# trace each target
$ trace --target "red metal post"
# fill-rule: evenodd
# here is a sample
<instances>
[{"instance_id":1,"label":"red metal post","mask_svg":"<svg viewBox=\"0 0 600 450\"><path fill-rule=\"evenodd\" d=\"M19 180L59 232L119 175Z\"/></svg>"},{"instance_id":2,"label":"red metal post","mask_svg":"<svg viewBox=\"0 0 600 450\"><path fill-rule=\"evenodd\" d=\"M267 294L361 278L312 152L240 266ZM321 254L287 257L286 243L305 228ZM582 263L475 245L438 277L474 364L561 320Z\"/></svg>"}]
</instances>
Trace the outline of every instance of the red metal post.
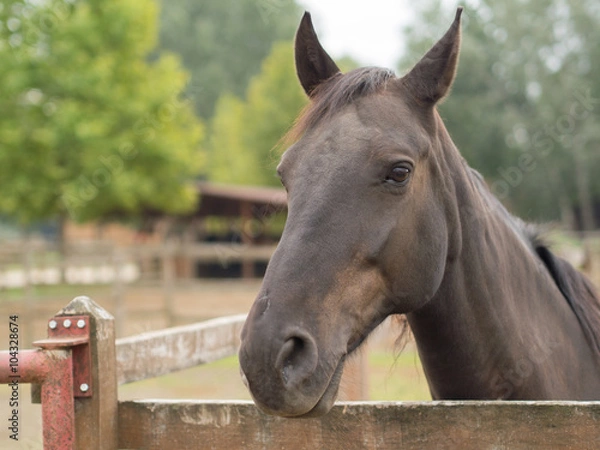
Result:
<instances>
[{"instance_id":1,"label":"red metal post","mask_svg":"<svg viewBox=\"0 0 600 450\"><path fill-rule=\"evenodd\" d=\"M11 365L11 355L9 351L0 351L0 384L9 384L17 380L19 384L24 383L40 383L44 381L47 375L48 371L47 357L42 350L19 350L16 361L13 360Z\"/></svg>"},{"instance_id":2,"label":"red metal post","mask_svg":"<svg viewBox=\"0 0 600 450\"><path fill-rule=\"evenodd\" d=\"M18 354L18 364L11 364L11 358L15 357L7 351L0 351L0 383L6 384L17 383L42 383L42 411L44 450L74 450L75 440L73 382L73 363L71 349L64 350L21 350Z\"/></svg>"},{"instance_id":3,"label":"red metal post","mask_svg":"<svg viewBox=\"0 0 600 450\"><path fill-rule=\"evenodd\" d=\"M43 384L41 393L44 446L44 450L51 449L75 449L75 414L73 390L73 364L72 351L68 350L56 350L46 351L49 369L48 375Z\"/></svg>"},{"instance_id":4,"label":"red metal post","mask_svg":"<svg viewBox=\"0 0 600 450\"><path fill-rule=\"evenodd\" d=\"M54 318L49 321L49 338L33 343L44 350L23 350L16 352L0 351L0 383L19 385L23 383L41 383L41 395L44 450L73 450L76 444L75 435L75 397L89 397L92 393L91 388L89 334L89 316L73 316L69 318Z\"/></svg>"},{"instance_id":5,"label":"red metal post","mask_svg":"<svg viewBox=\"0 0 600 450\"><path fill-rule=\"evenodd\" d=\"M91 397L93 392L92 388L91 365L90 334L90 321L88 316L82 315L74 315L65 317L55 317L49 321L48 332L48 339L34 341L33 345L47 350L62 349L71 349L72 353L73 377L73 395L76 397ZM83 385L84 389L80 389Z\"/></svg>"},{"instance_id":6,"label":"red metal post","mask_svg":"<svg viewBox=\"0 0 600 450\"><path fill-rule=\"evenodd\" d=\"M114 450L118 447L117 420L117 386L114 329L114 318L90 299L86 297L77 297L48 322L48 338L34 342L42 350L21 350L11 347L11 351L0 351L0 383L18 385L24 383L41 384L41 391L37 397L42 404L44 450L72 450L79 449Z\"/></svg>"}]
</instances>

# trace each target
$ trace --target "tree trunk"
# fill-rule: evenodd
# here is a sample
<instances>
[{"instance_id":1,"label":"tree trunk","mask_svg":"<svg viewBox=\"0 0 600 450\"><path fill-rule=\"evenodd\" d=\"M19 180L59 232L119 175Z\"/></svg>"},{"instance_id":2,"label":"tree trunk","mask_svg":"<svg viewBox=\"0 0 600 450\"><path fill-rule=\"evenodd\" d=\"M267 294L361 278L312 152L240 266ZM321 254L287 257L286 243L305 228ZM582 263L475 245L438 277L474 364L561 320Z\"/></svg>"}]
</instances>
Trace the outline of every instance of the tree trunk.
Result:
<instances>
[{"instance_id":1,"label":"tree trunk","mask_svg":"<svg viewBox=\"0 0 600 450\"><path fill-rule=\"evenodd\" d=\"M576 224L575 217L571 203L568 196L562 192L558 194L559 200L559 204L561 221L562 227L566 230L573 230L576 228Z\"/></svg>"},{"instance_id":2,"label":"tree trunk","mask_svg":"<svg viewBox=\"0 0 600 450\"><path fill-rule=\"evenodd\" d=\"M587 167L587 159L585 153L587 142L582 142L582 146L573 146L573 154L578 201L581 213L581 222L583 235L588 231L595 229L595 221L593 211L593 204L590 186L589 173Z\"/></svg>"},{"instance_id":3,"label":"tree trunk","mask_svg":"<svg viewBox=\"0 0 600 450\"><path fill-rule=\"evenodd\" d=\"M67 255L66 225L67 220L66 216L61 214L58 219L57 242L57 248L59 255L59 263L60 279L60 283L66 283Z\"/></svg>"}]
</instances>

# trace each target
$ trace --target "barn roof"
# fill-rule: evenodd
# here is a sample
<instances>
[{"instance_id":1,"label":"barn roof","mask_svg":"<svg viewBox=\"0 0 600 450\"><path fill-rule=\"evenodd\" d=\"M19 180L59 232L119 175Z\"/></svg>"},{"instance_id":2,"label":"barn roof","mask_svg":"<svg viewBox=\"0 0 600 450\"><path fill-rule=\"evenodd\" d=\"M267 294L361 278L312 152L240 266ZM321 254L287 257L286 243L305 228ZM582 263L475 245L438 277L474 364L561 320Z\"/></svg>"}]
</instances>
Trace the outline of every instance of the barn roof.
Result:
<instances>
[{"instance_id":1,"label":"barn roof","mask_svg":"<svg viewBox=\"0 0 600 450\"><path fill-rule=\"evenodd\" d=\"M197 185L200 196L198 206L190 215L197 217L212 216L238 216L246 214L251 214L257 216L262 216L270 214L274 212L284 210L287 206L287 196L285 190L280 188L218 184L207 182L200 182Z\"/></svg>"}]
</instances>

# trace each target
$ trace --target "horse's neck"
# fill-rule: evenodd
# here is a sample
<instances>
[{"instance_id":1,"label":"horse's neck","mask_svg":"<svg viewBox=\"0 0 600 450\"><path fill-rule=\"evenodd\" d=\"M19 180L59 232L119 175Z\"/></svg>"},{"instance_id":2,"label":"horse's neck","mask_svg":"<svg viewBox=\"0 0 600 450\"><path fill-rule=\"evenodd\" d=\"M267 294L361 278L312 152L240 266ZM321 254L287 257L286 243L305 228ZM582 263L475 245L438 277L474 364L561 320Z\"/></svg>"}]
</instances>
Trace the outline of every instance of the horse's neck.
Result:
<instances>
[{"instance_id":1,"label":"horse's neck","mask_svg":"<svg viewBox=\"0 0 600 450\"><path fill-rule=\"evenodd\" d=\"M477 188L478 179L471 179L471 186L463 186L459 219L461 250L457 257L448 262L444 279L435 297L420 310L410 313L408 317L434 398L542 398L568 396L568 388L560 385L559 374L546 376L547 366L554 361L564 364L576 363L579 349L585 347L585 339L574 315L543 264L521 233L517 222L511 222L504 209L494 203L495 199L483 197Z\"/></svg>"}]
</instances>

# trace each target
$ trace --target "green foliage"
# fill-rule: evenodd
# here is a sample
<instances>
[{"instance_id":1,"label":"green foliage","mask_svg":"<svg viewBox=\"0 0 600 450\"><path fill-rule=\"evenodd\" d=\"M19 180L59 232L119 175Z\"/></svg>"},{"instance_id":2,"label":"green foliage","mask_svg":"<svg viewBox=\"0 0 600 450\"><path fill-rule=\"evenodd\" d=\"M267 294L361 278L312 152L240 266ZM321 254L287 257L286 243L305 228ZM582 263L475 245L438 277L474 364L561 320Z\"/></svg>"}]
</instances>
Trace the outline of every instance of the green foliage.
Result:
<instances>
[{"instance_id":1,"label":"green foliage","mask_svg":"<svg viewBox=\"0 0 600 450\"><path fill-rule=\"evenodd\" d=\"M186 93L193 99L197 113L207 119L212 116L218 97L224 92L230 92L238 97L243 95L250 79L259 72L261 62L268 54L274 41L292 39L300 16L300 11L294 0L164 0L161 15L160 49L172 51L180 55L186 68L191 72L192 78Z\"/></svg>"},{"instance_id":2,"label":"green foliage","mask_svg":"<svg viewBox=\"0 0 600 450\"><path fill-rule=\"evenodd\" d=\"M281 42L275 44L269 56L263 61L260 72L249 84L244 101L231 94L225 94L219 99L211 125L208 145L209 163L209 178L214 181L239 184L268 185L279 185L274 170L281 149L276 146L289 128L307 100L297 80L293 60L293 46L291 42Z\"/></svg>"},{"instance_id":3,"label":"green foliage","mask_svg":"<svg viewBox=\"0 0 600 450\"><path fill-rule=\"evenodd\" d=\"M557 0L541 2L479 0L466 2L463 29L463 42L457 79L450 97L439 109L455 142L470 163L485 175L494 193L525 218L540 220L562 218L566 225L572 211L590 209L593 201L600 202L600 179L590 175L600 169L598 122L600 118L600 80L597 75L600 65L600 51L597 44L600 38L600 9L596 1L564 2ZM407 29L409 40L407 57L403 59L402 66L407 69L426 48L434 42L448 26L454 13L438 0L431 0L421 3L417 21Z\"/></svg>"},{"instance_id":4,"label":"green foliage","mask_svg":"<svg viewBox=\"0 0 600 450\"><path fill-rule=\"evenodd\" d=\"M193 207L196 194L188 182L199 171L202 160L198 147L204 129L190 106L180 95L188 79L174 55L162 55L148 63L147 56L156 45L157 9L154 0L123 1L119 0L85 1L50 0L42 2L10 0L0 5L0 180L0 211L24 223L69 215L75 220L91 220L115 213L133 215L145 209L179 212Z\"/></svg>"}]
</instances>

